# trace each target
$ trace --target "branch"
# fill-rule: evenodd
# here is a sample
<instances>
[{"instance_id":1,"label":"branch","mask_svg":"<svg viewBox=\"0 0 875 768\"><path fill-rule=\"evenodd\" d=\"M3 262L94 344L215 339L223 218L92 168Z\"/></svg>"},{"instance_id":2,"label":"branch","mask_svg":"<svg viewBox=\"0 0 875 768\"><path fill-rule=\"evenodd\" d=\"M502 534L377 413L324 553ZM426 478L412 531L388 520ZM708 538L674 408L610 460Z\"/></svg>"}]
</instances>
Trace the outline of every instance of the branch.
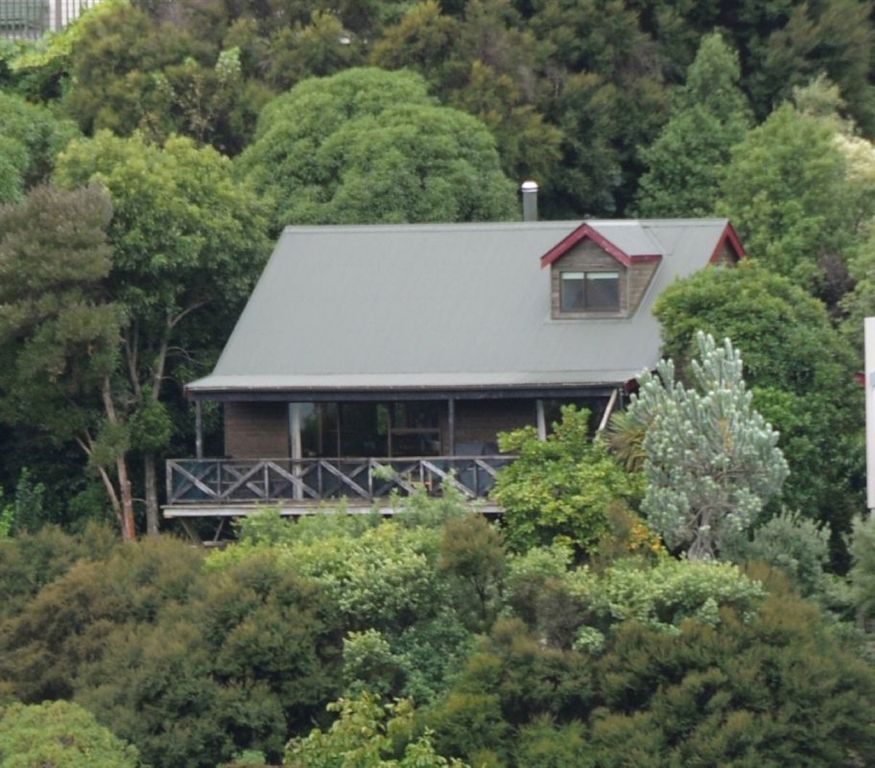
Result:
<instances>
[{"instance_id":1,"label":"branch","mask_svg":"<svg viewBox=\"0 0 875 768\"><path fill-rule=\"evenodd\" d=\"M135 320L134 325L133 342L129 329L125 333L125 343L129 374L135 395L139 399L141 395L141 390L138 372L139 365L138 354L138 344L139 336L137 327L137 323Z\"/></svg>"},{"instance_id":2,"label":"branch","mask_svg":"<svg viewBox=\"0 0 875 768\"><path fill-rule=\"evenodd\" d=\"M198 302L196 302L183 310L174 317L168 317L167 324L168 330L172 330L177 324L189 314L194 311L201 308L209 303L208 299Z\"/></svg>"},{"instance_id":3,"label":"branch","mask_svg":"<svg viewBox=\"0 0 875 768\"><path fill-rule=\"evenodd\" d=\"M89 435L86 434L87 443L80 437L75 435L74 439L77 444L89 458L93 455L93 443Z\"/></svg>"}]
</instances>

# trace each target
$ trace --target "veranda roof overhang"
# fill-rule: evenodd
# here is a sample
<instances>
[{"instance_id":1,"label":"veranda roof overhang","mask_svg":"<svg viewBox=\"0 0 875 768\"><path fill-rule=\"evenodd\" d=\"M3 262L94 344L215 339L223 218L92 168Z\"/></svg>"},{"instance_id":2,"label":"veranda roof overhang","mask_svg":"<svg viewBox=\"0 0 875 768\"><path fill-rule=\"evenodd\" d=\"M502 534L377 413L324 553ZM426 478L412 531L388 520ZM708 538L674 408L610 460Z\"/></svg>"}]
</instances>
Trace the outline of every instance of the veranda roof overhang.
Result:
<instances>
[{"instance_id":1,"label":"veranda roof overhang","mask_svg":"<svg viewBox=\"0 0 875 768\"><path fill-rule=\"evenodd\" d=\"M557 398L595 396L607 396L632 379L641 371L587 372L585 379L579 372L556 372L524 375L520 374L409 374L405 376L364 374L355 376L210 376L186 386L186 395L194 401L356 401L446 399Z\"/></svg>"}]
</instances>

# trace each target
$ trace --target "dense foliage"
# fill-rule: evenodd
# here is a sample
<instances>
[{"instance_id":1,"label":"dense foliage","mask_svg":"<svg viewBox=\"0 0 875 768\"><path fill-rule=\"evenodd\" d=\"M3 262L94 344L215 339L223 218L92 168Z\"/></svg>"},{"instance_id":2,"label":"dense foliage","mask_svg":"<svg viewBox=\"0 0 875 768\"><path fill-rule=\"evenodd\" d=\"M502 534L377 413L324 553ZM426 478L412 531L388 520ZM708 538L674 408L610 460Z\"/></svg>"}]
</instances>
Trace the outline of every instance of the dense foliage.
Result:
<instances>
[{"instance_id":1,"label":"dense foliage","mask_svg":"<svg viewBox=\"0 0 875 768\"><path fill-rule=\"evenodd\" d=\"M707 269L668 288L658 301L654 312L663 324L665 352L678 363L680 375L686 379L697 330L731 338L744 360L744 378L754 395L754 405L780 434L779 443L790 469L781 498L787 507L833 528L833 554L839 564L846 560L841 536L849 531L851 517L861 508L862 500L853 490L860 485L861 445L857 436L863 397L853 379L853 354L830 321L824 305L788 280L758 265L746 265L738 269Z\"/></svg>"},{"instance_id":2,"label":"dense foliage","mask_svg":"<svg viewBox=\"0 0 875 768\"><path fill-rule=\"evenodd\" d=\"M875 765L875 678L870 662L875 609L875 528L862 511L861 396L851 374L861 366L861 319L875 312L875 18L866 0L683 3L620 0L262 0L105 0L63 31L36 43L0 39L0 765L252 766L282 762L302 768L516 767ZM634 410L593 443L586 414L569 410L544 443L529 429L505 436L502 445L522 457L501 475L496 496L508 512L502 525L490 524L456 499L413 496L394 521L331 514L291 525L272 512L246 520L237 542L209 556L168 536L119 543L159 529L157 466L170 451L190 452L191 419L179 386L209 368L260 269L271 238L285 224L517 219L513 186L527 176L539 181L541 217L729 215L747 250L746 266L704 270L666 289L655 308L675 371L645 378ZM712 376L692 362L699 331L730 339L744 366L728 348ZM784 474L772 434L752 408L774 427L790 471L779 496L767 503ZM725 561L671 557L667 545ZM717 502L721 513L706 522L701 511Z\"/></svg>"},{"instance_id":3,"label":"dense foliage","mask_svg":"<svg viewBox=\"0 0 875 768\"><path fill-rule=\"evenodd\" d=\"M515 214L513 187L501 172L493 138L482 124L462 112L435 104L423 79L411 72L390 73L374 68L352 69L329 78L307 80L266 105L260 116L254 141L238 160L241 168L276 206L276 225L502 220Z\"/></svg>"},{"instance_id":4,"label":"dense foliage","mask_svg":"<svg viewBox=\"0 0 875 768\"><path fill-rule=\"evenodd\" d=\"M628 540L613 557L575 566L572 548L560 543L508 554L500 530L458 504L418 498L395 521L328 516L290 523L269 512L246 523L241 542L211 556L168 538L118 545L92 531L78 541L50 529L1 542L3 561L17 564L0 571L0 589L13 597L0 620L0 719L24 714L33 722L43 700L70 699L93 715L59 701L51 726L4 728L0 743L26 737L33 750L51 750L56 738L71 747L87 739L135 759L127 740L152 767L280 764L310 768L368 765L377 768L470 764L504 766L624 765L637 760L653 767L700 761L704 764L805 764L826 766L869 762L875 755L875 673L855 652L853 633L794 595L774 573L762 582L730 564L676 560L659 549L633 554ZM871 534L861 529L855 547L855 603L868 618ZM812 571L806 566L788 572L804 589ZM76 722L76 742L61 735ZM20 589L38 574L42 583Z\"/></svg>"},{"instance_id":5,"label":"dense foliage","mask_svg":"<svg viewBox=\"0 0 875 768\"><path fill-rule=\"evenodd\" d=\"M588 412L569 406L563 409L561 420L546 440L540 440L534 427L527 427L501 436L500 450L519 456L517 460L502 472L493 495L505 511L504 522L509 542L516 548L526 548L538 544L548 544L558 538L570 543L584 551L594 551L599 540L608 530L609 512L635 502L640 492L633 478L622 471L602 445L591 441Z\"/></svg>"},{"instance_id":6,"label":"dense foliage","mask_svg":"<svg viewBox=\"0 0 875 768\"><path fill-rule=\"evenodd\" d=\"M0 767L5 768L25 768L31 766L40 766L46 768L137 768L139 762L136 750L113 735L111 731L97 723L93 715L87 710L63 700L37 705L13 704L0 708Z\"/></svg>"}]
</instances>

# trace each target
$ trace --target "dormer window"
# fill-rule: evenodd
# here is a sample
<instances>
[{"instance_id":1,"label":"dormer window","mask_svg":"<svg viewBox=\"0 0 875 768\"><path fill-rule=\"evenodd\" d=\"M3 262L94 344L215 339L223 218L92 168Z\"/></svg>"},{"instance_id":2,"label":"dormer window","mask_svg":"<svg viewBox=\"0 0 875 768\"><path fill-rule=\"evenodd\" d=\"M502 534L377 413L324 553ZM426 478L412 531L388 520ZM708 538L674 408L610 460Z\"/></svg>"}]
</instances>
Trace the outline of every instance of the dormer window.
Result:
<instances>
[{"instance_id":1,"label":"dormer window","mask_svg":"<svg viewBox=\"0 0 875 768\"><path fill-rule=\"evenodd\" d=\"M615 271L560 271L560 299L561 313L598 312L618 312L620 308L620 273Z\"/></svg>"},{"instance_id":2,"label":"dormer window","mask_svg":"<svg viewBox=\"0 0 875 768\"><path fill-rule=\"evenodd\" d=\"M578 321L627 318L633 316L659 267L663 255L660 247L641 222L622 226L606 222L599 225L606 234L586 221L541 257L541 266L550 268L550 314L553 319Z\"/></svg>"}]
</instances>

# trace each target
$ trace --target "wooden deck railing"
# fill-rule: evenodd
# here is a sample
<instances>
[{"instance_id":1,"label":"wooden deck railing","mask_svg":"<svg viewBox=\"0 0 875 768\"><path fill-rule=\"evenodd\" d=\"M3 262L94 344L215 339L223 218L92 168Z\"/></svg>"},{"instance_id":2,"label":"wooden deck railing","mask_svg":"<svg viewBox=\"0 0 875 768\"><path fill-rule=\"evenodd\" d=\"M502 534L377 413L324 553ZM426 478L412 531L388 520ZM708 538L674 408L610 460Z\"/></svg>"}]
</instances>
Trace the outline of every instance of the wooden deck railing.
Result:
<instances>
[{"instance_id":1,"label":"wooden deck railing","mask_svg":"<svg viewBox=\"0 0 875 768\"><path fill-rule=\"evenodd\" d=\"M485 498L494 485L498 469L514 461L512 456L486 456L466 457L441 457L336 459L267 459L251 460L219 459L171 459L166 466L167 500L169 505L225 503L266 502L289 500L314 503L343 499L369 502L395 494L408 495L423 487L429 493L438 494L445 485L451 485L468 499Z\"/></svg>"}]
</instances>

